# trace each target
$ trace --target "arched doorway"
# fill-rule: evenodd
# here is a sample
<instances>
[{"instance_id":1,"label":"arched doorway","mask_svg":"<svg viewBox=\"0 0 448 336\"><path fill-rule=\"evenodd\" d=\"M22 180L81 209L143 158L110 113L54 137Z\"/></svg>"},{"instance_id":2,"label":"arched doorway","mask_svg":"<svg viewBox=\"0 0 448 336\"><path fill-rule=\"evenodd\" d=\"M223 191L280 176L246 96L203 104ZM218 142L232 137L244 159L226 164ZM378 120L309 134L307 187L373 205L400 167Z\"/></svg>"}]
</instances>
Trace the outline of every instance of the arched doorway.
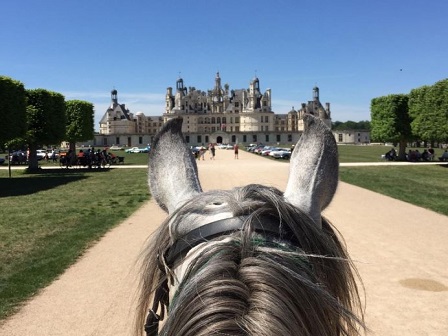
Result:
<instances>
[{"instance_id":1,"label":"arched doorway","mask_svg":"<svg viewBox=\"0 0 448 336\"><path fill-rule=\"evenodd\" d=\"M222 137L220 136L218 136L216 141L218 144L222 144Z\"/></svg>"}]
</instances>

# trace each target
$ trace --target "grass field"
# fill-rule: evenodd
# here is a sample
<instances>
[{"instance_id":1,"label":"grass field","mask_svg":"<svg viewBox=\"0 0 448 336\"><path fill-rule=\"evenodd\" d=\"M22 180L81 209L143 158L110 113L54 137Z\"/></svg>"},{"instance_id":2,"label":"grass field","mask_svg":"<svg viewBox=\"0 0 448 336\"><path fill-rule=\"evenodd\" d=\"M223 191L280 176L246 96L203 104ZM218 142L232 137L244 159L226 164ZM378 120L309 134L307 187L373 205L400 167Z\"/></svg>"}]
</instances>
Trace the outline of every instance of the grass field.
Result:
<instances>
[{"instance_id":1,"label":"grass field","mask_svg":"<svg viewBox=\"0 0 448 336\"><path fill-rule=\"evenodd\" d=\"M392 147L388 146L372 145L367 146L357 145L339 145L338 148L339 158L340 162L348 163L349 162L376 162L381 161L381 155L382 155L389 151Z\"/></svg>"},{"instance_id":2,"label":"grass field","mask_svg":"<svg viewBox=\"0 0 448 336\"><path fill-rule=\"evenodd\" d=\"M129 216L149 198L147 183L147 171L143 169L126 169L86 171L75 169L67 170L59 168L53 170L45 170L42 175L25 174L21 171L14 170L12 179L7 178L8 170L0 170L0 320L14 312L20 303L50 283L80 256L90 246L113 227Z\"/></svg>"},{"instance_id":3,"label":"grass field","mask_svg":"<svg viewBox=\"0 0 448 336\"><path fill-rule=\"evenodd\" d=\"M419 206L429 209L442 214L448 216L448 165L429 165L421 166L415 165L413 166L392 166L370 167L340 167L340 180L364 188Z\"/></svg>"}]
</instances>

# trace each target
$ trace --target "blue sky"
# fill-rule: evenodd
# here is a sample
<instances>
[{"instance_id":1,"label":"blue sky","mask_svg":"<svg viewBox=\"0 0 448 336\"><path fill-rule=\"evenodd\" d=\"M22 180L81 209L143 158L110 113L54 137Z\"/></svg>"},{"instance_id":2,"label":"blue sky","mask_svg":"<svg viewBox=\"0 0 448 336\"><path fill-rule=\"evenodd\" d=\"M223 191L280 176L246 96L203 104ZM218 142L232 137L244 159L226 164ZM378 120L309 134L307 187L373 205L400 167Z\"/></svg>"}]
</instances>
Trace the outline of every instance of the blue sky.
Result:
<instances>
[{"instance_id":1,"label":"blue sky","mask_svg":"<svg viewBox=\"0 0 448 336\"><path fill-rule=\"evenodd\" d=\"M444 0L328 0L316 1L282 0L269 1L237 0L220 1L212 0L181 1L133 0L23 0L3 2L0 6L2 17L0 21L0 74L22 81L28 89L42 88L62 93L66 98L90 101L95 104L95 128L110 103L110 90L118 89L118 99L134 113L141 111L148 115L161 115L164 111L164 95L168 86L174 87L180 73L185 85L207 90L213 87L215 74L219 70L223 84L228 83L231 89L247 88L255 75L259 78L262 91L271 88L273 109L277 113L285 113L312 99L312 87L319 86L321 103L330 102L333 121L370 120L370 102L372 98L393 93L407 93L413 88L434 83L448 77L448 1Z\"/></svg>"}]
</instances>

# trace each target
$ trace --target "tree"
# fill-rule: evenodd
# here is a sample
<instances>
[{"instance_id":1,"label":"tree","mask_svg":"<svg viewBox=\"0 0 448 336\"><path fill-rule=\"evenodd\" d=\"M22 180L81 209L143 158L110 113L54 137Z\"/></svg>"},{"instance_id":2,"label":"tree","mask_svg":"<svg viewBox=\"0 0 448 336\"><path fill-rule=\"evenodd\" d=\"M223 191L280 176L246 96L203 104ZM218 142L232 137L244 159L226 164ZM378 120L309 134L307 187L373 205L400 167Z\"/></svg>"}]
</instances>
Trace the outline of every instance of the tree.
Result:
<instances>
[{"instance_id":1,"label":"tree","mask_svg":"<svg viewBox=\"0 0 448 336\"><path fill-rule=\"evenodd\" d=\"M78 100L71 100L66 102L66 116L67 120L66 133L66 139L70 144L70 149L75 150L75 143L78 141L84 141L92 139L94 136L94 108L92 103L84 101Z\"/></svg>"},{"instance_id":2,"label":"tree","mask_svg":"<svg viewBox=\"0 0 448 336\"><path fill-rule=\"evenodd\" d=\"M358 122L350 121L344 122L336 121L332 123L332 129L335 130L370 130L370 122L368 121L362 121Z\"/></svg>"},{"instance_id":3,"label":"tree","mask_svg":"<svg viewBox=\"0 0 448 336\"><path fill-rule=\"evenodd\" d=\"M29 148L29 170L34 170L38 168L36 153L37 148L42 145L57 144L64 140L66 128L65 99L62 94L42 89L36 89L32 90L26 90L28 107L27 110L27 127L28 129L26 137Z\"/></svg>"},{"instance_id":4,"label":"tree","mask_svg":"<svg viewBox=\"0 0 448 336\"><path fill-rule=\"evenodd\" d=\"M409 97L409 113L413 120L411 124L412 131L416 137L425 141L430 140L432 145L436 141L446 141L448 138L448 79L440 81L431 86L424 86L411 90Z\"/></svg>"},{"instance_id":5,"label":"tree","mask_svg":"<svg viewBox=\"0 0 448 336\"><path fill-rule=\"evenodd\" d=\"M448 78L435 83L430 89L429 93L430 99L430 103L431 113L429 116L429 118L433 124L433 131L431 139L439 141L448 141Z\"/></svg>"},{"instance_id":6,"label":"tree","mask_svg":"<svg viewBox=\"0 0 448 336\"><path fill-rule=\"evenodd\" d=\"M399 159L404 160L405 156L406 144L412 138L411 125L411 119L408 110L408 95L402 94L395 94L374 98L371 102L371 138L375 141L387 142L387 141L399 143L399 151L398 155Z\"/></svg>"},{"instance_id":7,"label":"tree","mask_svg":"<svg viewBox=\"0 0 448 336\"><path fill-rule=\"evenodd\" d=\"M432 143L434 139L434 128L438 124L433 121L434 114L431 107L430 91L431 87L429 86L423 86L418 88L410 90L408 103L409 109L409 114L412 118L411 127L413 133L417 138L425 140L430 140Z\"/></svg>"},{"instance_id":8,"label":"tree","mask_svg":"<svg viewBox=\"0 0 448 336\"><path fill-rule=\"evenodd\" d=\"M2 122L3 126L0 133L0 148L4 148L8 143L15 139L19 139L25 135L26 127L26 92L24 86L21 82L17 81L5 76L0 76L0 101L2 113Z\"/></svg>"}]
</instances>

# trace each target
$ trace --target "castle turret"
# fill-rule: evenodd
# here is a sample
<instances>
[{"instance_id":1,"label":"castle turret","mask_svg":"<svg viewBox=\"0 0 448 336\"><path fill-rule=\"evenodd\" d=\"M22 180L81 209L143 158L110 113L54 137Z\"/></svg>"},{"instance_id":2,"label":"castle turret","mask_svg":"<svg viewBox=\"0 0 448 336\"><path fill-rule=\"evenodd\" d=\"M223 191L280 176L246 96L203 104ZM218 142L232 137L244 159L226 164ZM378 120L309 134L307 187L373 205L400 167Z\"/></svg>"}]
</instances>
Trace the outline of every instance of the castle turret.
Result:
<instances>
[{"instance_id":1,"label":"castle turret","mask_svg":"<svg viewBox=\"0 0 448 336\"><path fill-rule=\"evenodd\" d=\"M176 88L177 92L182 91L183 93L184 89L184 85L183 80L184 79L180 78L176 81Z\"/></svg>"},{"instance_id":2,"label":"castle turret","mask_svg":"<svg viewBox=\"0 0 448 336\"><path fill-rule=\"evenodd\" d=\"M315 101L319 101L319 89L316 85L313 89L313 100Z\"/></svg>"},{"instance_id":3,"label":"castle turret","mask_svg":"<svg viewBox=\"0 0 448 336\"><path fill-rule=\"evenodd\" d=\"M114 88L111 92L111 98L112 104L118 104L117 90L115 89Z\"/></svg>"}]
</instances>

